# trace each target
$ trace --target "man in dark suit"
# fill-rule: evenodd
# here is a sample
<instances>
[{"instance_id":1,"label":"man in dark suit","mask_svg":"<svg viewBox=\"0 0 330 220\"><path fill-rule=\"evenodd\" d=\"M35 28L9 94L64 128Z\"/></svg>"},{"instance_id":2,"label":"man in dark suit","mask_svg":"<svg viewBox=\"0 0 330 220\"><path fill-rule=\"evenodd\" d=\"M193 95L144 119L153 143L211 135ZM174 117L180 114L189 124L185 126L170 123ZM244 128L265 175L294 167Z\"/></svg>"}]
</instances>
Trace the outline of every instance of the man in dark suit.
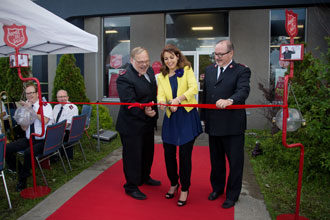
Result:
<instances>
[{"instance_id":1,"label":"man in dark suit","mask_svg":"<svg viewBox=\"0 0 330 220\"><path fill-rule=\"evenodd\" d=\"M155 180L150 177L151 168L154 154L154 131L158 116L158 111L156 106L142 108L136 107L128 109L128 106L121 106L117 120L116 128L120 135L123 147L123 165L126 182L124 186L126 194L136 199L142 200L147 198L146 195L139 190L138 186L144 184L156 186L161 185L160 181ZM132 50L130 60L131 64L127 67L125 72L121 73L117 80L117 88L119 96L121 102L128 103L143 103L156 102L157 90L156 80L152 69L149 65L149 56L147 50L141 47L137 47Z\"/></svg>"},{"instance_id":2,"label":"man in dark suit","mask_svg":"<svg viewBox=\"0 0 330 220\"><path fill-rule=\"evenodd\" d=\"M214 200L224 193L226 177L226 164L225 155L228 158L230 171L226 189L226 199L222 206L224 208L229 208L234 206L239 197L242 185L242 181L244 158L244 134L246 127L246 114L245 109L224 109L228 106L235 104L243 105L249 94L250 88L249 84L251 72L249 68L245 66L234 62L232 59L234 52L234 47L231 41L227 40L222 40L217 43L215 47L215 59L216 63L207 67L205 72L203 96L204 102L208 104L216 104L218 109L202 109L201 118L205 124L205 131L209 136L209 141L211 164L211 174L210 179L213 190L207 199Z\"/></svg>"}]
</instances>

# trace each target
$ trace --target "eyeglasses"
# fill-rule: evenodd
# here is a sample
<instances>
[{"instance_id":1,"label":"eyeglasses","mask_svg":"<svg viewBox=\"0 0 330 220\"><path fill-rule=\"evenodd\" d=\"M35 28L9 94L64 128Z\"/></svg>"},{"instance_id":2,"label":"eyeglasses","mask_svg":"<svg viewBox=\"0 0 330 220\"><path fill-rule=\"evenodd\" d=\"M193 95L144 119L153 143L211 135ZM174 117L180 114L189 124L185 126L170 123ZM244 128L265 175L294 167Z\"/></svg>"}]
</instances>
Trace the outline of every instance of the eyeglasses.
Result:
<instances>
[{"instance_id":1,"label":"eyeglasses","mask_svg":"<svg viewBox=\"0 0 330 220\"><path fill-rule=\"evenodd\" d=\"M225 53L215 53L214 52L215 56L222 57L227 54L231 52L231 51L232 50L228 51Z\"/></svg>"},{"instance_id":2,"label":"eyeglasses","mask_svg":"<svg viewBox=\"0 0 330 220\"><path fill-rule=\"evenodd\" d=\"M134 59L135 62L139 65L145 64L147 65L151 62L149 60L143 61L138 61Z\"/></svg>"},{"instance_id":3,"label":"eyeglasses","mask_svg":"<svg viewBox=\"0 0 330 220\"><path fill-rule=\"evenodd\" d=\"M57 98L65 98L69 96L67 96L57 96Z\"/></svg>"},{"instance_id":4,"label":"eyeglasses","mask_svg":"<svg viewBox=\"0 0 330 220\"><path fill-rule=\"evenodd\" d=\"M36 92L28 92L30 93L25 93L25 95L31 95L35 93L38 93Z\"/></svg>"}]
</instances>

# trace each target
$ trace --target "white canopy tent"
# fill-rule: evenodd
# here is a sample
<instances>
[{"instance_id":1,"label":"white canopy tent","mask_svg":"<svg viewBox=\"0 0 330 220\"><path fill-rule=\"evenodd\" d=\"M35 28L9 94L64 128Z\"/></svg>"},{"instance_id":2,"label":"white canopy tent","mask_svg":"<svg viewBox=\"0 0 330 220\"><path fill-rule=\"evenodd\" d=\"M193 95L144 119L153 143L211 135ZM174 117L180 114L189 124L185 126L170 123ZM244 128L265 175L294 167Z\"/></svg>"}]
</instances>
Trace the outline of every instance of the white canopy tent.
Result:
<instances>
[{"instance_id":1,"label":"white canopy tent","mask_svg":"<svg viewBox=\"0 0 330 220\"><path fill-rule=\"evenodd\" d=\"M10 56L8 55L15 53L15 49L6 45L4 41L4 31L3 26L16 24L17 26L26 25L26 32L28 39L27 44L22 47L19 52L24 54L37 55L63 54L72 53L95 53L95 71L97 72L97 61L98 41L97 36L93 35L82 30L29 0L0 0L0 57ZM96 76L96 97L98 97L98 92L97 88L98 82L98 73ZM97 107L97 130L99 128L98 105ZM97 149L99 150L99 137Z\"/></svg>"},{"instance_id":2,"label":"white canopy tent","mask_svg":"<svg viewBox=\"0 0 330 220\"><path fill-rule=\"evenodd\" d=\"M3 25L10 25L14 24L19 25L25 25L28 38L28 42L24 47L20 49L20 53L26 53L32 55L64 54L67 53L89 53L98 51L98 44L97 37L82 30L66 21L29 0L0 0L0 22L1 26L0 31L0 56L7 56L11 53L16 52L13 48L6 46L4 40L4 34Z\"/></svg>"}]
</instances>

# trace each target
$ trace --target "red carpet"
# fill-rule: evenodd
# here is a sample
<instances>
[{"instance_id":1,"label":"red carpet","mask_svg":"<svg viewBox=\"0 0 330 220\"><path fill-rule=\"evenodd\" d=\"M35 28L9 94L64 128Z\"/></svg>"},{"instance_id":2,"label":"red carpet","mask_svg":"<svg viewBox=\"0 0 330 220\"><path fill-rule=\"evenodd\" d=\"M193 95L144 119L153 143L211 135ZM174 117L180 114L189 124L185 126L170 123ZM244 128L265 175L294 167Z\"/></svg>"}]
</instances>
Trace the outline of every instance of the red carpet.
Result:
<instances>
[{"instance_id":1,"label":"red carpet","mask_svg":"<svg viewBox=\"0 0 330 220\"><path fill-rule=\"evenodd\" d=\"M173 199L166 200L164 196L168 189L170 184L167 178L162 145L156 145L151 177L162 181L162 186L143 186L139 188L147 195L149 199L141 201L136 200L126 195L123 188L123 184L125 183L121 160L105 171L81 190L47 219L92 219L149 220L190 220L211 219L234 220L234 208L227 210L220 207L224 200L224 194L217 201L209 201L207 198L211 190L209 179L210 170L209 147L194 147L193 154L193 167L190 192L187 204L183 207L178 207L176 204L178 196Z\"/></svg>"}]
</instances>

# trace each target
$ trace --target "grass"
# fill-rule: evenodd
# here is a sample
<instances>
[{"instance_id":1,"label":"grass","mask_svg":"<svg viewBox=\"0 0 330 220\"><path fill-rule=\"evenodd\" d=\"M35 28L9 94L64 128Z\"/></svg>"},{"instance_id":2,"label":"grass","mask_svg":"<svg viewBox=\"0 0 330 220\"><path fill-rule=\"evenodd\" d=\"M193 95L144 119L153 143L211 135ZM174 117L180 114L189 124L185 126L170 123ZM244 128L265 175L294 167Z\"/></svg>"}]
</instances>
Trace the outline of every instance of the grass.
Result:
<instances>
[{"instance_id":1,"label":"grass","mask_svg":"<svg viewBox=\"0 0 330 220\"><path fill-rule=\"evenodd\" d=\"M110 142L101 142L99 152L96 151L97 142L95 139L91 140L93 146L90 146L88 141L86 137L83 138L83 144L87 160L87 164L83 162L83 158L79 147L75 147L74 154L74 159L70 162L74 171L70 172L66 161L64 161L69 174L65 174L60 162L59 161L51 165L51 170L44 170L49 186L53 192L55 191L70 180L76 176L81 172L106 156L114 150L121 146L120 138L118 137ZM45 197L34 199L24 199L20 197L20 193L15 191L17 181L16 176L5 173L6 176L6 180L13 208L14 209L10 210L8 204L4 188L2 185L0 188L0 219L5 220L17 219L35 206L47 197ZM36 175L37 185L44 185L44 183L39 169L36 166ZM28 177L28 187L33 186L32 177Z\"/></svg>"},{"instance_id":2,"label":"grass","mask_svg":"<svg viewBox=\"0 0 330 220\"><path fill-rule=\"evenodd\" d=\"M270 150L270 147L266 144L271 138L264 132L258 132L258 138L255 136L248 136L246 143L246 150L251 153L254 148L256 139L261 142L261 147L264 153L261 155L250 159L257 181L259 184L268 210L272 219L275 220L278 215L283 214L295 214L296 208L296 199L299 161L297 164L297 169L281 169L274 165L274 161L271 161L266 151ZM330 190L329 179L320 177L319 179L307 180L307 178L303 178L300 205L300 210L299 215L307 218L311 220L323 220L330 219ZM296 149L297 157L299 157L299 150ZM276 151L271 153L276 154Z\"/></svg>"}]
</instances>

